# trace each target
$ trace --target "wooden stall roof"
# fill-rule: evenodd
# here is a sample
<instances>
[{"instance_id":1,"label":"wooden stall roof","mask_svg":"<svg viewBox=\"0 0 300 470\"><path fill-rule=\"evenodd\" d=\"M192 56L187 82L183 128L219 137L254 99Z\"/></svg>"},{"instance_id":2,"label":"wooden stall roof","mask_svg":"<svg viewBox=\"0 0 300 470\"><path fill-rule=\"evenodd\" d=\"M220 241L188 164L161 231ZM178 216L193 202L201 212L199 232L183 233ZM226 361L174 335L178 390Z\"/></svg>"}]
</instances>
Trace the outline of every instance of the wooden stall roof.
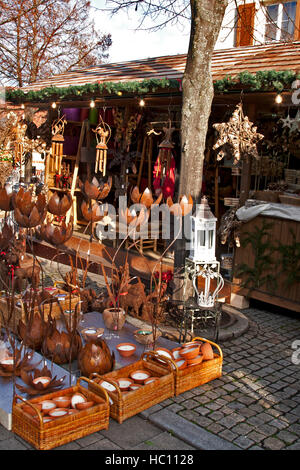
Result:
<instances>
[{"instance_id":1,"label":"wooden stall roof","mask_svg":"<svg viewBox=\"0 0 300 470\"><path fill-rule=\"evenodd\" d=\"M186 61L186 54L173 55L115 63L105 63L95 66L74 69L68 72L55 75L47 79L41 80L22 88L23 91L38 90L49 86L62 87L73 85L84 85L88 83L105 82L139 81L139 80L155 78L182 79ZM300 73L300 41L285 43L276 43L254 46L234 48L214 51L212 65L213 80L223 79L226 75L234 76L243 71L248 71L252 73L264 70L292 70Z\"/></svg>"}]
</instances>

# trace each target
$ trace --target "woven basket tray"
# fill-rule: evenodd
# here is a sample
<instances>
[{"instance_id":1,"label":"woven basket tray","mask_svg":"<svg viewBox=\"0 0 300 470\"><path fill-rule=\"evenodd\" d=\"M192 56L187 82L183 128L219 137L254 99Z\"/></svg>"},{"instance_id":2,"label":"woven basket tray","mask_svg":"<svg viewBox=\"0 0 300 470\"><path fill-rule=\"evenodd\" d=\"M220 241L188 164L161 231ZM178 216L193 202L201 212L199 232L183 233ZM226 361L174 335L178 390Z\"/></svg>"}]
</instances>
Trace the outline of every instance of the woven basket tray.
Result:
<instances>
[{"instance_id":1,"label":"woven basket tray","mask_svg":"<svg viewBox=\"0 0 300 470\"><path fill-rule=\"evenodd\" d=\"M170 363L172 363L175 383L175 395L178 395L196 387L204 384L221 376L222 372L223 354L221 348L216 344L209 340L199 337L195 337L192 341L201 341L210 343L212 347L217 349L218 354L214 353L214 359L204 361L198 365L179 370L175 362L171 359L165 358Z\"/></svg>"},{"instance_id":2,"label":"woven basket tray","mask_svg":"<svg viewBox=\"0 0 300 470\"><path fill-rule=\"evenodd\" d=\"M108 429L109 423L109 407L108 396L105 390L99 386L96 394L87 388L80 385L80 381L84 379L87 383L91 382L85 377L80 377L75 386L28 400L16 395L13 400L12 415L12 431L21 437L39 450L49 450L75 440L103 429ZM42 414L35 405L37 403L43 400L50 400L59 396L71 396L74 392L79 392L84 395L90 401L94 401L94 405L90 408L79 412L75 414L62 417L46 423L42 422ZM24 402L32 407L36 412L36 417L29 414L23 411ZM19 399L23 403L16 403Z\"/></svg>"},{"instance_id":3,"label":"woven basket tray","mask_svg":"<svg viewBox=\"0 0 300 470\"><path fill-rule=\"evenodd\" d=\"M25 320L25 313L21 303L21 307L15 304L20 300L20 295L16 295L14 298L15 302L14 314L9 319L8 316L9 316L6 299L0 296L0 307L1 311L0 320L0 325L5 326L12 330L12 331L17 332L17 327L20 320ZM71 294L71 305L70 302L70 293L65 291L61 289L57 289L57 293L66 294L65 300L58 300L63 310L75 310L76 305L80 302L80 297L75 294ZM52 303L44 304L42 308L44 315L45 320L47 320L49 313L54 318L60 318L61 312L58 302L54 302ZM36 306L34 311L38 312L38 306ZM4 320L2 317L3 314Z\"/></svg>"},{"instance_id":4,"label":"woven basket tray","mask_svg":"<svg viewBox=\"0 0 300 470\"><path fill-rule=\"evenodd\" d=\"M97 394L99 385L95 381L95 379L102 379L114 385L117 391L115 392L107 391L110 398L110 416L120 423L129 418L174 395L174 376L172 372L172 365L162 360L161 356L151 351L143 354L140 360L136 362L117 370L101 376L97 374L92 374L90 378L92 380L88 387ZM136 370L144 370L150 372L151 376L160 377L157 381L143 386L137 390L125 392L121 392L119 387L115 381L119 378L127 377ZM157 363L155 359L160 358L160 364Z\"/></svg>"}]
</instances>

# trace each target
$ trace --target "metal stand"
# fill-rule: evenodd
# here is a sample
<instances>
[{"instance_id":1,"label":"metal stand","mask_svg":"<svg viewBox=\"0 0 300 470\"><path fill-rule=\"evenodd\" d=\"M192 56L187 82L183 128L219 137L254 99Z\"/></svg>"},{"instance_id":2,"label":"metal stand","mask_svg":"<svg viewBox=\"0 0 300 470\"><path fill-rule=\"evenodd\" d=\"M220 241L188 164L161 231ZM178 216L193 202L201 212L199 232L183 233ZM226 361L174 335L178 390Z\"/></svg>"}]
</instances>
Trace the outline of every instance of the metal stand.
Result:
<instances>
[{"instance_id":1,"label":"metal stand","mask_svg":"<svg viewBox=\"0 0 300 470\"><path fill-rule=\"evenodd\" d=\"M220 264L218 261L202 262L195 261L186 257L185 264L185 272L183 292L183 316L181 321L180 330L179 341L182 342L186 341L188 326L190 322L190 331L192 336L194 331L194 321L196 320L206 326L211 319L214 326L214 341L218 340L219 329L221 316L221 305L218 301L218 294L225 282L220 274ZM199 277L205 278L205 286L204 291L199 293L197 285L197 281ZM216 279L217 285L212 293L210 289L210 280ZM193 292L190 292L189 286L191 285L191 281L193 286Z\"/></svg>"}]
</instances>

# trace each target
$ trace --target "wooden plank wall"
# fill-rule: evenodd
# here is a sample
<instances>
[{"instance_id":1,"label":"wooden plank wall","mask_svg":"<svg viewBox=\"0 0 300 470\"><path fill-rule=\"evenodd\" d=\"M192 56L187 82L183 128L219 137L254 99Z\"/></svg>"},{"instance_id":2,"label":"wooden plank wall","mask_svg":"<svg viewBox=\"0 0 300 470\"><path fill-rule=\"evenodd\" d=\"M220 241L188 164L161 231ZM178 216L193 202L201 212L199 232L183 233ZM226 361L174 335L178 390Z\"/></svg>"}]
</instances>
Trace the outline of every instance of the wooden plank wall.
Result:
<instances>
[{"instance_id":1,"label":"wooden plank wall","mask_svg":"<svg viewBox=\"0 0 300 470\"><path fill-rule=\"evenodd\" d=\"M275 267L271 270L277 279L277 286L275 290L268 285L264 285L253 291L246 289L239 289L235 288L233 292L238 292L251 298L257 298L263 301L276 305L280 305L291 310L300 311L300 287L299 283L295 283L288 288L285 284L286 277L282 273L282 267L279 262L280 254L275 251L271 258L275 261ZM271 243L272 246L276 245L278 240L285 245L291 245L293 241L291 230L295 233L297 242L300 243L300 223L295 221L270 217L259 216L253 220L249 221L241 226L241 241L247 233L253 233L255 227L261 228L264 222L272 224L272 228L270 229ZM238 265L244 263L251 267L254 267L255 256L249 243L245 248L241 247L236 249L234 261L234 270L236 271ZM233 282L236 286L241 284L248 276L243 274L238 278L234 277ZM269 272L266 269L265 273Z\"/></svg>"}]
</instances>

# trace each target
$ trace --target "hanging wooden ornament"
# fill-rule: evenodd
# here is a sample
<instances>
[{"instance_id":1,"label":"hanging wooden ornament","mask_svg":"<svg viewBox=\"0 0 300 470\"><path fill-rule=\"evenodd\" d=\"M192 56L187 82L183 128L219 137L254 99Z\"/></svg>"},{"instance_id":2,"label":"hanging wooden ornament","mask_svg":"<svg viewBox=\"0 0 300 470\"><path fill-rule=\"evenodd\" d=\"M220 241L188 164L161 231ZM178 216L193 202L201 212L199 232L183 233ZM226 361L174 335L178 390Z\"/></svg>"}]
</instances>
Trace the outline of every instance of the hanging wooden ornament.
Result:
<instances>
[{"instance_id":1,"label":"hanging wooden ornament","mask_svg":"<svg viewBox=\"0 0 300 470\"><path fill-rule=\"evenodd\" d=\"M60 173L62 157L63 157L63 148L64 138L63 136L64 132L64 128L67 123L64 115L53 122L52 127L52 143L51 152L52 160L51 158L52 164L52 171L56 171L56 172Z\"/></svg>"},{"instance_id":2,"label":"hanging wooden ornament","mask_svg":"<svg viewBox=\"0 0 300 470\"><path fill-rule=\"evenodd\" d=\"M96 134L97 143L96 147L96 151L95 174L99 171L104 176L106 175L107 157L107 151L108 149L107 144L109 139L111 135L111 131L110 126L101 119L101 122L94 131Z\"/></svg>"},{"instance_id":3,"label":"hanging wooden ornament","mask_svg":"<svg viewBox=\"0 0 300 470\"><path fill-rule=\"evenodd\" d=\"M25 134L27 129L27 125L24 123L19 123L16 128L16 138L14 143L15 151L14 158L14 162L16 166L21 166L23 158L24 148L24 142Z\"/></svg>"},{"instance_id":4,"label":"hanging wooden ornament","mask_svg":"<svg viewBox=\"0 0 300 470\"><path fill-rule=\"evenodd\" d=\"M169 121L168 127L162 127L165 134L164 139L159 145L159 152L157 160L157 171L156 178L158 174L160 168L161 182L170 171L172 153L172 149L175 147L171 141L172 135L175 129L174 127L171 127L171 121Z\"/></svg>"},{"instance_id":5,"label":"hanging wooden ornament","mask_svg":"<svg viewBox=\"0 0 300 470\"><path fill-rule=\"evenodd\" d=\"M249 121L248 117L244 116L241 103L239 102L228 123L217 123L212 125L219 132L219 137L213 148L214 150L218 148L220 149L217 155L217 160L222 160L225 154L224 149L227 144L229 146L233 154L234 160L234 164L237 164L240 160L248 155L259 159L259 156L256 143L265 137L257 132L257 127L253 126L253 123Z\"/></svg>"}]
</instances>

